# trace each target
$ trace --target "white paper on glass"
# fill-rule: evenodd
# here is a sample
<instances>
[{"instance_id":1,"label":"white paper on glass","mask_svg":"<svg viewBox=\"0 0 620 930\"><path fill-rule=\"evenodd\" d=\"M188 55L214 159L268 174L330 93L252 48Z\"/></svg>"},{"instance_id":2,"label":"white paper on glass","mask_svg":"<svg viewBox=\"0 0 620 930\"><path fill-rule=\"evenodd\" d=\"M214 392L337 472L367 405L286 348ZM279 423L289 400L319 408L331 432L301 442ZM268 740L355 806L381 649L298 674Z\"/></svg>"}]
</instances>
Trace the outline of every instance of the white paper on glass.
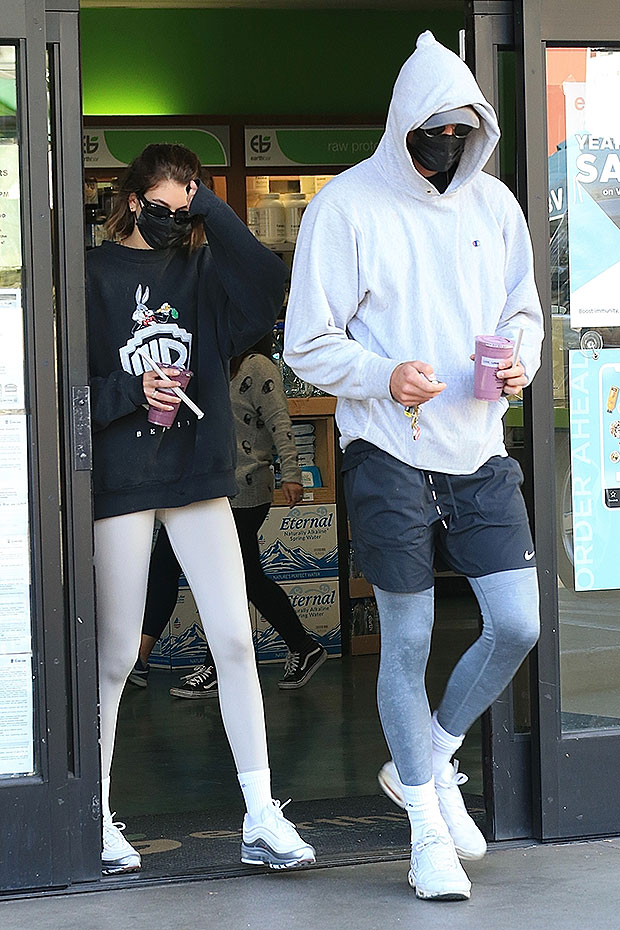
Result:
<instances>
[{"instance_id":1,"label":"white paper on glass","mask_svg":"<svg viewBox=\"0 0 620 930\"><path fill-rule=\"evenodd\" d=\"M27 427L25 415L0 416L0 535L26 534L28 530L28 494Z\"/></svg>"},{"instance_id":2,"label":"white paper on glass","mask_svg":"<svg viewBox=\"0 0 620 930\"><path fill-rule=\"evenodd\" d=\"M17 288L0 288L0 411L21 411L25 410L24 389L24 361L23 320L21 302L21 290Z\"/></svg>"},{"instance_id":3,"label":"white paper on glass","mask_svg":"<svg viewBox=\"0 0 620 930\"><path fill-rule=\"evenodd\" d=\"M13 142L8 143L0 141L0 268L20 268L22 263L21 244L20 201L19 172L19 146Z\"/></svg>"},{"instance_id":4,"label":"white paper on glass","mask_svg":"<svg viewBox=\"0 0 620 930\"><path fill-rule=\"evenodd\" d=\"M28 506L27 441L26 418L22 415L0 417L0 654L13 654L29 652L31 647L30 571L30 557L28 523Z\"/></svg>"},{"instance_id":5,"label":"white paper on glass","mask_svg":"<svg viewBox=\"0 0 620 930\"><path fill-rule=\"evenodd\" d=\"M0 776L26 774L32 773L34 767L33 738L34 734L33 711L32 661L30 653L25 655L0 656Z\"/></svg>"}]
</instances>

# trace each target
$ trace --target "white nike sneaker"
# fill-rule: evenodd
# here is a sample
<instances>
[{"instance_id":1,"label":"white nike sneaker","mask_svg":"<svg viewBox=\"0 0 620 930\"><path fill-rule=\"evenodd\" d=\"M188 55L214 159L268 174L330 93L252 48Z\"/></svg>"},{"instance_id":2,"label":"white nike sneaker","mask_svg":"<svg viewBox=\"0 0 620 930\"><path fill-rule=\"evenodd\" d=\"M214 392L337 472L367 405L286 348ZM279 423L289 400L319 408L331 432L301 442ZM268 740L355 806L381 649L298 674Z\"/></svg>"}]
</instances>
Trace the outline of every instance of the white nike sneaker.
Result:
<instances>
[{"instance_id":1,"label":"white nike sneaker","mask_svg":"<svg viewBox=\"0 0 620 930\"><path fill-rule=\"evenodd\" d=\"M241 850L241 862L248 864L265 864L274 869L286 869L313 864L317 860L314 848L303 841L292 823L283 816L282 810L289 801L282 805L276 800L265 807L257 818L250 818L249 814L245 815L243 825L243 838Z\"/></svg>"},{"instance_id":2,"label":"white nike sneaker","mask_svg":"<svg viewBox=\"0 0 620 930\"><path fill-rule=\"evenodd\" d=\"M420 840L412 844L411 866L408 876L409 885L415 889L416 897L427 900L468 900L471 893L471 884L457 857L454 845L449 835L441 835L435 828L428 828Z\"/></svg>"},{"instance_id":3,"label":"white nike sneaker","mask_svg":"<svg viewBox=\"0 0 620 930\"><path fill-rule=\"evenodd\" d=\"M457 854L463 859L468 860L480 859L485 855L487 847L484 837L466 810L460 791L459 786L466 783L468 779L464 773L458 772L458 763L455 759L454 765L448 763L440 778L435 778L435 786L441 814L447 825L455 845ZM378 774L378 782L385 794L401 808L405 809L405 803L402 786L395 764L391 759L381 769Z\"/></svg>"},{"instance_id":4,"label":"white nike sneaker","mask_svg":"<svg viewBox=\"0 0 620 930\"><path fill-rule=\"evenodd\" d=\"M459 788L468 781L468 776L458 771L458 761L454 759L454 764L449 762L439 777L435 777L435 787L441 814L447 825L459 856L463 859L470 860L480 859L485 855L487 848L486 840L467 811Z\"/></svg>"},{"instance_id":5,"label":"white nike sneaker","mask_svg":"<svg viewBox=\"0 0 620 930\"><path fill-rule=\"evenodd\" d=\"M103 826L102 873L108 875L135 872L141 870L141 856L122 835L122 831L126 828L126 824L112 821L114 814L109 818L104 819Z\"/></svg>"}]
</instances>

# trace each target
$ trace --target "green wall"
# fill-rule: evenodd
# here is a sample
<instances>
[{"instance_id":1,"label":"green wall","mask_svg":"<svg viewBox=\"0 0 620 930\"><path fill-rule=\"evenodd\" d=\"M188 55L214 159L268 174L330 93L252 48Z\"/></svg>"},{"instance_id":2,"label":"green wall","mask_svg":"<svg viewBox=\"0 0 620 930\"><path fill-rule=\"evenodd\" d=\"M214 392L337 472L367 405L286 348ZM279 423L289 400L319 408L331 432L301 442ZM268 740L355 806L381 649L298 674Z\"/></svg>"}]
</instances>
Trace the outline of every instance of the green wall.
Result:
<instances>
[{"instance_id":1,"label":"green wall","mask_svg":"<svg viewBox=\"0 0 620 930\"><path fill-rule=\"evenodd\" d=\"M338 115L386 112L395 75L414 47L416 36L429 27L438 39L456 51L463 17L451 13L425 12L334 11L182 10L88 9L81 11L82 72L84 109L86 115L221 114L299 114Z\"/></svg>"}]
</instances>

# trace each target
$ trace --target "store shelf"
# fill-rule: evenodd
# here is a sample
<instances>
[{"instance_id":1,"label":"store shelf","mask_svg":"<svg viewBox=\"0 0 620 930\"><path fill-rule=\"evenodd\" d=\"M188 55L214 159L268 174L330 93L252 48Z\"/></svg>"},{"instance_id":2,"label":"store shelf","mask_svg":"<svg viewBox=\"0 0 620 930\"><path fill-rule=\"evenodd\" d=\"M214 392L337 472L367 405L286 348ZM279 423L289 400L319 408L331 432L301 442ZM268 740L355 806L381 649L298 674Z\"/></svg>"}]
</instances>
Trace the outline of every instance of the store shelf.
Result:
<instances>
[{"instance_id":1,"label":"store shelf","mask_svg":"<svg viewBox=\"0 0 620 930\"><path fill-rule=\"evenodd\" d=\"M331 396L310 396L308 397L289 397L288 400L289 413L292 418L297 417L305 417L310 418L316 416L334 415L336 407L336 398Z\"/></svg>"},{"instance_id":2,"label":"store shelf","mask_svg":"<svg viewBox=\"0 0 620 930\"><path fill-rule=\"evenodd\" d=\"M332 504L336 502L334 487L324 487L322 488L304 488L304 496L300 504L309 503ZM279 489L275 489L273 496L273 502L275 506L287 506L283 492Z\"/></svg>"},{"instance_id":3,"label":"store shelf","mask_svg":"<svg viewBox=\"0 0 620 930\"><path fill-rule=\"evenodd\" d=\"M272 244L262 243L268 248L276 253L287 253L295 251L295 243L291 242L283 242L276 244Z\"/></svg>"},{"instance_id":4,"label":"store shelf","mask_svg":"<svg viewBox=\"0 0 620 930\"><path fill-rule=\"evenodd\" d=\"M351 636L351 655L365 655L378 654L380 651L380 634L366 634L368 635Z\"/></svg>"},{"instance_id":5,"label":"store shelf","mask_svg":"<svg viewBox=\"0 0 620 930\"><path fill-rule=\"evenodd\" d=\"M371 583L367 581L364 577L349 578L349 594L351 598L359 598L374 597L374 592Z\"/></svg>"}]
</instances>

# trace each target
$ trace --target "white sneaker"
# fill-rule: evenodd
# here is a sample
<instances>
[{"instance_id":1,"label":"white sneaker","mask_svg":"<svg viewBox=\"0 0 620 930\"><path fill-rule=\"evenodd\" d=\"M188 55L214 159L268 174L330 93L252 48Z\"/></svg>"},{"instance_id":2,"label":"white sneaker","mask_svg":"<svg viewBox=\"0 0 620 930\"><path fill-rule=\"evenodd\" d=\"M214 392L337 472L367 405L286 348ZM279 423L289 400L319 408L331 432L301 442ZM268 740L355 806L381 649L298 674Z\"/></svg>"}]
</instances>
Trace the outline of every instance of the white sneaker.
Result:
<instances>
[{"instance_id":1,"label":"white sneaker","mask_svg":"<svg viewBox=\"0 0 620 930\"><path fill-rule=\"evenodd\" d=\"M467 782L468 778L464 773L458 772L458 763L456 759L453 766L450 762L440 777L435 779L435 786L441 814L447 825L455 845L457 854L463 859L469 860L480 859L485 855L487 847L484 837L466 810L459 787ZM379 784L388 797L401 808L406 808L402 787L395 764L391 760L383 766L378 774Z\"/></svg>"},{"instance_id":2,"label":"white sneaker","mask_svg":"<svg viewBox=\"0 0 620 930\"><path fill-rule=\"evenodd\" d=\"M126 824L112 821L113 814L109 819L104 819L103 826L102 873L107 875L140 871L141 866L141 856L122 835L122 831L126 828Z\"/></svg>"},{"instance_id":3,"label":"white sneaker","mask_svg":"<svg viewBox=\"0 0 620 930\"><path fill-rule=\"evenodd\" d=\"M383 765L378 774L378 781L380 786L386 795L396 804L403 809L405 809L405 801L401 782L394 762L391 760Z\"/></svg>"},{"instance_id":4,"label":"white sneaker","mask_svg":"<svg viewBox=\"0 0 620 930\"><path fill-rule=\"evenodd\" d=\"M303 841L292 823L285 819L281 811L289 801L282 805L276 800L267 805L256 819L250 818L249 814L245 815L243 825L243 840L241 850L241 862L248 864L265 864L274 869L285 869L313 864L316 860L315 848Z\"/></svg>"},{"instance_id":5,"label":"white sneaker","mask_svg":"<svg viewBox=\"0 0 620 930\"><path fill-rule=\"evenodd\" d=\"M462 859L473 860L482 858L487 850L486 840L467 811L459 788L468 781L468 776L463 773L458 772L458 761L454 759L454 764L448 763L440 776L435 778L435 787L441 814L446 823L458 854Z\"/></svg>"},{"instance_id":6,"label":"white sneaker","mask_svg":"<svg viewBox=\"0 0 620 930\"><path fill-rule=\"evenodd\" d=\"M454 845L449 835L442 835L435 829L429 828L420 840L412 844L411 867L407 877L418 898L429 900L468 900L471 892L471 884L457 857Z\"/></svg>"}]
</instances>

